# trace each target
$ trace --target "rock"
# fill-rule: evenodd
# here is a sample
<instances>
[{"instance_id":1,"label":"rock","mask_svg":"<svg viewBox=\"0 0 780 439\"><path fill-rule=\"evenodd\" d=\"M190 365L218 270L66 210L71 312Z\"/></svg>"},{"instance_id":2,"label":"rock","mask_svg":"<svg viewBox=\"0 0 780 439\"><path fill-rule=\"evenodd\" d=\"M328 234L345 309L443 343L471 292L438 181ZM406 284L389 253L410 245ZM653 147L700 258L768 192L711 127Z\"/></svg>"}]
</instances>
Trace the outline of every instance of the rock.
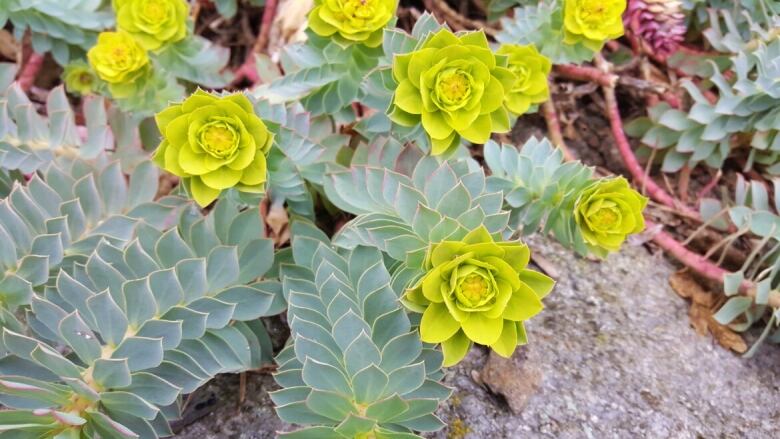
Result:
<instances>
[{"instance_id":1,"label":"rock","mask_svg":"<svg viewBox=\"0 0 780 439\"><path fill-rule=\"evenodd\" d=\"M644 247L628 247L601 263L577 257L546 238L532 237L528 245L559 271L557 288L544 300L546 309L527 325L529 345L521 348L512 361L518 369L492 364L487 350L476 346L461 363L447 371L444 383L454 388L453 397L441 406L438 413L447 426L442 431L426 435L435 439L530 438L714 438L719 437L764 438L780 437L780 346L765 344L751 360L740 357L719 346L710 335L700 337L690 325L687 302L672 291L667 280L675 268L660 255L651 255ZM220 377L209 385L221 400L215 412L188 427L177 437L197 439L226 438L262 439L274 437L274 431L291 428L276 418L267 392L276 388L269 375L249 374L247 400L240 409L236 409L238 377ZM533 383L533 370L539 372L535 390L512 389ZM498 396L480 383L480 379L490 384Z\"/></svg>"},{"instance_id":2,"label":"rock","mask_svg":"<svg viewBox=\"0 0 780 439\"><path fill-rule=\"evenodd\" d=\"M529 356L529 352L533 352L533 348L517 350L511 359L502 358L494 352L490 352L488 359L479 377L483 383L489 387L493 392L501 395L505 398L508 405L514 414L520 414L525 407L528 400L539 387L542 377L542 373L537 364Z\"/></svg>"}]
</instances>

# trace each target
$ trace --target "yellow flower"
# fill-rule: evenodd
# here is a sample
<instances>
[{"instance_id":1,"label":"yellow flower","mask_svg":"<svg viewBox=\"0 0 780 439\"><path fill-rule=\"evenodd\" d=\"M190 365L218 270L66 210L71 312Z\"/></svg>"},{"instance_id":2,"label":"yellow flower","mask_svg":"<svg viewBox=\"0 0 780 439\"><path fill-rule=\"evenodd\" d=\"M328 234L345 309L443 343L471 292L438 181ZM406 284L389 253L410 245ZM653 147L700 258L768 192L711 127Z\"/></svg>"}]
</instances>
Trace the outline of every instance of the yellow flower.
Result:
<instances>
[{"instance_id":1,"label":"yellow flower","mask_svg":"<svg viewBox=\"0 0 780 439\"><path fill-rule=\"evenodd\" d=\"M531 105L545 102L549 97L548 76L551 70L552 64L550 60L539 53L535 46L531 45L523 46L519 45L505 44L499 48L496 55L505 55L508 59L508 67L517 77L512 87L508 90L505 100L507 108L514 114L520 115L526 112Z\"/></svg>"},{"instance_id":2,"label":"yellow flower","mask_svg":"<svg viewBox=\"0 0 780 439\"><path fill-rule=\"evenodd\" d=\"M77 61L65 66L62 78L67 90L72 93L82 95L87 95L92 94L98 80L96 78L94 73L86 63L82 61Z\"/></svg>"},{"instance_id":3,"label":"yellow flower","mask_svg":"<svg viewBox=\"0 0 780 439\"><path fill-rule=\"evenodd\" d=\"M325 37L333 37L340 41L347 43L361 43L371 47L377 47L382 43L384 27L394 16L397 5L397 0L315 0L315 6L308 16L309 26L315 34Z\"/></svg>"},{"instance_id":4,"label":"yellow flower","mask_svg":"<svg viewBox=\"0 0 780 439\"><path fill-rule=\"evenodd\" d=\"M135 83L149 71L150 65L147 53L132 37L125 33L119 32L102 32L98 37L97 44L88 51L87 56L91 66L100 79L108 83L110 91L115 98L129 97L137 88Z\"/></svg>"},{"instance_id":5,"label":"yellow flower","mask_svg":"<svg viewBox=\"0 0 780 439\"><path fill-rule=\"evenodd\" d=\"M148 50L157 50L167 44L179 41L185 38L187 34L187 26L186 22L189 15L189 6L184 0L116 0L114 4L117 16L117 26L120 31L126 32L138 41L141 46Z\"/></svg>"},{"instance_id":6,"label":"yellow flower","mask_svg":"<svg viewBox=\"0 0 780 439\"><path fill-rule=\"evenodd\" d=\"M581 193L576 202L574 212L575 220L584 239L589 249L598 256L605 257L609 251L617 251L628 235L641 232L645 226L642 212L647 203L648 199L631 188L627 180L623 176L595 181Z\"/></svg>"},{"instance_id":7,"label":"yellow flower","mask_svg":"<svg viewBox=\"0 0 780 439\"><path fill-rule=\"evenodd\" d=\"M511 356L517 345L526 343L524 322L540 312L543 307L541 299L553 289L554 281L547 276L527 268L530 256L529 248L520 241L496 242L483 225L468 233L461 241L447 241L431 244L426 261L427 273L406 291L401 300L406 307L415 312L422 313L420 328L421 340L428 343L441 343L444 359L444 367L454 365L465 356L473 342L489 346L498 354L504 357Z\"/></svg>"},{"instance_id":8,"label":"yellow flower","mask_svg":"<svg viewBox=\"0 0 780 439\"><path fill-rule=\"evenodd\" d=\"M180 104L173 105L156 115L156 122L163 136L163 140L154 155L154 160L159 166L183 179L192 196L198 204L205 207L217 198L222 191L234 187L243 192L260 193L264 191L266 176L266 156L272 146L273 136L263 122L254 112L252 104L247 97L239 93L220 97L199 90Z\"/></svg>"},{"instance_id":9,"label":"yellow flower","mask_svg":"<svg viewBox=\"0 0 780 439\"><path fill-rule=\"evenodd\" d=\"M626 8L626 0L565 0L564 7L564 29L565 35L564 42L568 44L574 44L581 42L587 47L594 51L599 51L607 40L615 39L623 35L624 31L622 18L622 14Z\"/></svg>"}]
</instances>

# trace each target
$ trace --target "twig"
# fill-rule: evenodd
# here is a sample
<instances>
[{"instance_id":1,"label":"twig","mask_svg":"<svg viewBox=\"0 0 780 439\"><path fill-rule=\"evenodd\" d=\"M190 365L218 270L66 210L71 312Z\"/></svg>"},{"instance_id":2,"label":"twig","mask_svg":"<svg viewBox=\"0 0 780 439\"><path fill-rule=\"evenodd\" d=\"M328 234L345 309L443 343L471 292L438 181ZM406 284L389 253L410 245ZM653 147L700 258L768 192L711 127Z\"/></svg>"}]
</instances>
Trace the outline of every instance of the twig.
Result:
<instances>
[{"instance_id":1,"label":"twig","mask_svg":"<svg viewBox=\"0 0 780 439\"><path fill-rule=\"evenodd\" d=\"M718 169L718 170L711 180L703 187L701 189L697 194L697 199L700 200L709 194L710 191L715 187L722 176L723 175L722 170Z\"/></svg>"},{"instance_id":2,"label":"twig","mask_svg":"<svg viewBox=\"0 0 780 439\"><path fill-rule=\"evenodd\" d=\"M32 87L43 64L45 56L36 52L32 52L26 63L19 73L17 80L20 87L23 91L27 91Z\"/></svg>"},{"instance_id":3,"label":"twig","mask_svg":"<svg viewBox=\"0 0 780 439\"><path fill-rule=\"evenodd\" d=\"M257 39L252 50L253 53L262 53L267 49L270 32L276 13L278 1L276 0L266 0L261 21L261 25Z\"/></svg>"},{"instance_id":4,"label":"twig","mask_svg":"<svg viewBox=\"0 0 780 439\"><path fill-rule=\"evenodd\" d=\"M564 157L564 160L569 161L575 160L575 158L567 146L563 137L559 120L552 96L542 104L542 112L547 125L550 138L555 146L561 149Z\"/></svg>"},{"instance_id":5,"label":"twig","mask_svg":"<svg viewBox=\"0 0 780 439\"><path fill-rule=\"evenodd\" d=\"M698 274L703 277L719 283L723 282L724 276L730 273L704 257L687 249L673 237L669 234L663 231L659 231L653 235L652 240L666 252ZM739 290L740 294L749 297L756 298L756 287L754 283L748 280L744 280L741 284ZM780 308L780 293L776 292L771 292L769 296L767 304L772 307L776 308ZM646 220L646 227L649 229L656 227L654 223Z\"/></svg>"},{"instance_id":6,"label":"twig","mask_svg":"<svg viewBox=\"0 0 780 439\"><path fill-rule=\"evenodd\" d=\"M247 55L243 64L234 72L235 76L232 85L239 84L242 80L246 80L253 85L258 83L260 79L257 69L255 55L266 51L268 44L270 32L276 14L277 6L277 0L266 0L260 26L256 40L251 50Z\"/></svg>"}]
</instances>

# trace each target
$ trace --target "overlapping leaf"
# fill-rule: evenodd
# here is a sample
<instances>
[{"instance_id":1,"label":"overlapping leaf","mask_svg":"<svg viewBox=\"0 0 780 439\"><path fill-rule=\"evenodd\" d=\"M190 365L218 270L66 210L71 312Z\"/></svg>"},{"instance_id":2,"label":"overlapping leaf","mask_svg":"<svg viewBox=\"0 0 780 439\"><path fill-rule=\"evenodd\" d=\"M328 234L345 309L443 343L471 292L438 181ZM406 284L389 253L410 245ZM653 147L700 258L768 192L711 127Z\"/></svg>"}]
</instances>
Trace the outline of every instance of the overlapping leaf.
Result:
<instances>
[{"instance_id":1,"label":"overlapping leaf","mask_svg":"<svg viewBox=\"0 0 780 439\"><path fill-rule=\"evenodd\" d=\"M204 218L196 211L184 211L177 226L165 231L143 224L134 240L122 249L103 238L85 261L74 263L70 270L60 270L55 282L39 295L34 295L26 319L36 339L7 328L3 330L0 364L0 404L19 410L7 417L39 416L37 421L19 425L19 432L46 435L72 428L86 437L155 437L171 435L168 420L178 417L178 397L197 388L219 372L234 372L261 365L271 360L271 343L258 317L280 312L285 307L279 282L259 280L273 264L273 244L261 236L262 222L257 207L241 211L229 201L222 201ZM61 355L63 345L71 355Z\"/></svg>"},{"instance_id":2,"label":"overlapping leaf","mask_svg":"<svg viewBox=\"0 0 780 439\"><path fill-rule=\"evenodd\" d=\"M283 290L289 302L288 313L292 340L276 359L280 366L275 378L283 389L272 394L279 416L285 421L307 427L282 436L293 438L347 438L360 437L413 438L412 431L436 431L444 425L433 413L441 400L447 397L451 391L437 382L441 377L441 354L421 343L390 285L390 276L384 265L381 253L375 249L365 247L339 252L333 248L325 235L310 224L296 223L293 227L293 253L295 265L282 266Z\"/></svg>"}]
</instances>

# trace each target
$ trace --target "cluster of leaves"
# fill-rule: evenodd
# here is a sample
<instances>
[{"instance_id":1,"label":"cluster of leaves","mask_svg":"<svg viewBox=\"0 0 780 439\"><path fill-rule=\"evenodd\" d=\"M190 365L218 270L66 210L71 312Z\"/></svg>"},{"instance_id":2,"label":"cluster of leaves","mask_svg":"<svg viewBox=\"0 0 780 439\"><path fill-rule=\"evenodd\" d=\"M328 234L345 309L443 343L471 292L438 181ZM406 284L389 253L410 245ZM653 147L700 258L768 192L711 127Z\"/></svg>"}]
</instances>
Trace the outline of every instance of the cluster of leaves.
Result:
<instances>
[{"instance_id":1,"label":"cluster of leaves","mask_svg":"<svg viewBox=\"0 0 780 439\"><path fill-rule=\"evenodd\" d=\"M119 110L99 98L84 98L85 126L77 126L62 88L50 92L45 118L12 80L14 70L0 67L0 239L7 243L0 251L0 398L0 435L79 437L157 437L171 435L169 422L180 415L183 395L193 391L218 373L242 371L275 361L280 366L275 377L282 389L272 394L280 418L303 428L285 435L298 438L351 437L411 438L444 426L433 413L451 391L441 384L443 366L460 361L474 342L485 344L506 357L526 341L524 322L542 309L541 299L553 288L552 280L527 268L531 251L513 236L541 231L582 253L606 254L639 226L642 197L611 179L593 179L592 170L578 163L566 163L548 141L533 139L520 149L487 141L485 152L490 178L461 141L445 158L433 157L426 111L407 127L395 126L387 112L398 100L398 69L443 76L432 92L442 111L434 128L469 133L471 128L445 119L456 114L489 123L480 135L489 138L492 123L509 130L508 111L545 100L549 61L510 69L511 53L491 50L483 32L454 34L424 13L410 34L392 28L394 1L369 0L346 4L376 12L369 19L329 13L341 4L316 1L308 43L287 47L282 55L283 76L268 69L262 75L274 78L253 90L254 103L242 95L214 95L201 91L155 115L162 138L153 164L140 144L139 113L130 116L120 111L131 107L144 116L167 96L148 88L118 100ZM111 79L179 78L208 83L166 63L164 58L193 39L191 27L183 41L163 44L169 33L142 36L138 45L163 47L152 55L154 73L149 78L121 73ZM290 246L274 250L258 205L266 187L272 206L285 205L293 215ZM286 311L292 336L275 359L262 319ZM313 224L320 211L355 215L331 239ZM158 197L160 175L154 163L183 179L172 193ZM406 109L422 108L427 91L403 98ZM446 55L447 69L441 69L433 52ZM477 99L489 87L503 96ZM436 314L446 313L447 325L437 328ZM456 301L460 309L450 312L442 303ZM103 66L103 74L115 75L114 66ZM433 343L448 341L443 354ZM580 38L575 25L566 38Z\"/></svg>"},{"instance_id":2,"label":"cluster of leaves","mask_svg":"<svg viewBox=\"0 0 780 439\"><path fill-rule=\"evenodd\" d=\"M724 290L729 299L713 318L722 324L729 324L731 328L737 331L745 331L757 324L766 324L760 337L745 355L751 356L765 339L773 343L780 343L780 199L777 195L780 184L780 180L773 180L774 197L770 196L766 187L759 181L747 181L739 174L733 197L724 196L722 200L710 198L703 199L700 208L702 216L708 223L726 231L730 226L734 231L712 250L724 252L742 236L755 237L755 242L749 255L739 270L724 276ZM754 289L754 295L738 295L745 281L749 281Z\"/></svg>"},{"instance_id":3,"label":"cluster of leaves","mask_svg":"<svg viewBox=\"0 0 780 439\"><path fill-rule=\"evenodd\" d=\"M33 50L41 54L51 52L55 60L67 69L64 76L70 92L84 94L96 93L112 98L125 110L147 115L160 110L170 101L179 100L185 96L185 84L194 83L209 87L224 87L231 79L230 73L223 71L229 57L228 51L193 33L193 24L186 14L178 25L186 30L186 37L154 49L149 54L152 67L143 77L133 79L133 92L126 95L114 95L106 82L101 80L98 69L87 63L86 53L97 44L99 35L117 27L116 11L112 8L132 2L128 0L111 2L99 0L37 0L33 1L13 0L0 4L0 26L10 19L17 39L21 40L26 30L31 30ZM184 0L174 0L186 8Z\"/></svg>"},{"instance_id":4,"label":"cluster of leaves","mask_svg":"<svg viewBox=\"0 0 780 439\"><path fill-rule=\"evenodd\" d=\"M604 40L594 44L591 40L584 38L571 38L564 19L570 12L564 9L566 3L562 0L544 0L537 2L517 2L524 4L514 9L511 17L505 17L500 20L502 29L495 37L500 43L519 44L532 44L555 64L580 63L592 60L595 54L600 50ZM604 10L604 17L597 18L599 24L593 28L606 27L610 21L617 17L620 25L620 34L608 36L613 39L622 34L622 21L619 21L622 10L613 9L622 2L607 2L600 10ZM578 6L582 3L587 3L591 0L578 0L568 2ZM621 7L626 7L624 2Z\"/></svg>"},{"instance_id":5,"label":"cluster of leaves","mask_svg":"<svg viewBox=\"0 0 780 439\"><path fill-rule=\"evenodd\" d=\"M750 32L746 35L741 32L730 12L721 11L726 23L723 27L718 20L711 21L712 26L703 34L716 49L733 54L720 66L713 60L699 60L697 70L717 92L716 98L707 95L708 88L702 88L688 79L682 85L694 103L688 111L675 109L664 103L659 104L649 110L649 117L635 119L628 127L631 134L640 138L644 145L662 152L664 172L674 172L686 165L692 167L702 162L713 168L720 168L725 160L739 151L747 151L747 159L743 166L748 170L758 163L769 174L780 174L780 137L777 133L780 128L780 89L775 81L779 74L780 44L776 31L780 15L767 16L760 22L750 20Z\"/></svg>"},{"instance_id":6,"label":"cluster of leaves","mask_svg":"<svg viewBox=\"0 0 780 439\"><path fill-rule=\"evenodd\" d=\"M4 27L7 21L11 22L17 40L21 41L26 31L30 31L33 50L39 53L51 52L57 62L64 65L74 59L82 58L87 50L95 44L99 32L113 26L115 22L114 16L103 0L8 0L0 3L0 27Z\"/></svg>"}]
</instances>

